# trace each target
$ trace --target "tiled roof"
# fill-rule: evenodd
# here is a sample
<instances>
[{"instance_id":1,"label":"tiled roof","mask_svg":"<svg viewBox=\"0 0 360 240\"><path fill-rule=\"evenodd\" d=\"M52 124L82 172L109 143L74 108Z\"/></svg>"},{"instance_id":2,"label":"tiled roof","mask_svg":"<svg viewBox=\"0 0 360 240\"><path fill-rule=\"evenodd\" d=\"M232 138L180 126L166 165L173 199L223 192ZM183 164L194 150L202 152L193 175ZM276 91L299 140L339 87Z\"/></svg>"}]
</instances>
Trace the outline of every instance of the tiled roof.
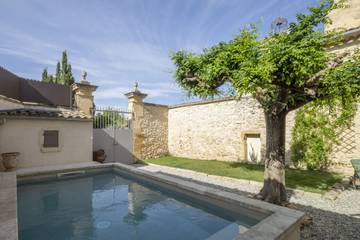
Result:
<instances>
[{"instance_id":1,"label":"tiled roof","mask_svg":"<svg viewBox=\"0 0 360 240\"><path fill-rule=\"evenodd\" d=\"M79 111L74 110L58 109L44 109L24 108L19 108L15 109L12 109L0 110L0 117L14 117L35 118L59 119L80 120L89 120L92 118L91 117Z\"/></svg>"}]
</instances>

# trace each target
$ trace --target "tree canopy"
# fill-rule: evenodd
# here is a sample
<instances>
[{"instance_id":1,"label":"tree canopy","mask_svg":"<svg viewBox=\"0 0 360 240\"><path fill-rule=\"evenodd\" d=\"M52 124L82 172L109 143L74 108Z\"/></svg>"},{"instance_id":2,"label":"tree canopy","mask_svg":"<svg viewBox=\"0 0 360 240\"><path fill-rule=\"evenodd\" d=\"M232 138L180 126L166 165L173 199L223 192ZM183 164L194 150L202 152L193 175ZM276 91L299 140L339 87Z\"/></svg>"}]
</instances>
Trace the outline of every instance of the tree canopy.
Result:
<instances>
[{"instance_id":1,"label":"tree canopy","mask_svg":"<svg viewBox=\"0 0 360 240\"><path fill-rule=\"evenodd\" d=\"M276 111L289 110L295 109L311 101L322 99L331 100L336 98L346 101L360 94L359 73L360 53L356 52L349 60L349 52L336 56L330 53L328 47L341 42L341 32L325 32L319 29L319 25L329 23L328 12L340 6L332 0L326 0L316 7L309 8L309 14L297 14L297 22L289 24L288 31L271 34L267 37L261 39L255 25L244 29L229 42L222 42L210 48L206 49L200 54L183 51L176 52L172 56L176 69L175 77L178 84L191 94L203 97L213 96L219 93L219 87L228 82L239 96L248 92L255 97L265 109L276 107Z\"/></svg>"},{"instance_id":2,"label":"tree canopy","mask_svg":"<svg viewBox=\"0 0 360 240\"><path fill-rule=\"evenodd\" d=\"M344 6L344 1L324 0L317 6L310 7L308 13L298 13L296 22L290 23L288 30L281 32L274 32L261 39L255 25L245 28L231 40L227 42L222 42L212 47L205 49L200 55L182 50L174 53L171 57L176 67L175 78L178 84L190 94L202 97L207 97L219 94L223 85L229 86L238 98L244 94L250 94L257 100L264 110L266 126L266 144L264 186L259 194L260 198L270 202L278 203L286 200L285 181L285 137L286 117L287 113L310 103L320 106L336 106L336 111L343 112L337 117L342 118L348 117L360 95L360 51L346 52L337 55L329 52L329 47L342 43L342 33L334 31L323 31L321 26L330 22L327 14L334 9Z\"/></svg>"},{"instance_id":3,"label":"tree canopy","mask_svg":"<svg viewBox=\"0 0 360 240\"><path fill-rule=\"evenodd\" d=\"M72 72L72 68L70 63L68 63L67 52L63 50L61 64L58 60L56 67L56 72L54 77L51 73L49 76L47 69L48 68L45 68L42 74L42 81L46 82L59 84L70 85L74 83L74 78Z\"/></svg>"}]
</instances>

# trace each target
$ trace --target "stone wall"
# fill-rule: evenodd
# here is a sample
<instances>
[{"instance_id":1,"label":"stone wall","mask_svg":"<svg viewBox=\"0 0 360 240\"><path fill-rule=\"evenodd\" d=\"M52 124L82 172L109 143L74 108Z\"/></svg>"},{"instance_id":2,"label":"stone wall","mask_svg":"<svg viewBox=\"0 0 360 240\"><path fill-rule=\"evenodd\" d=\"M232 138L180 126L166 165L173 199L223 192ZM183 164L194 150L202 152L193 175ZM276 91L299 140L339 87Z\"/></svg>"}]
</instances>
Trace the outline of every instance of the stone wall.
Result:
<instances>
[{"instance_id":1,"label":"stone wall","mask_svg":"<svg viewBox=\"0 0 360 240\"><path fill-rule=\"evenodd\" d=\"M348 6L345 8L337 9L331 12L329 16L332 21L332 23L326 26L326 30L340 29L344 29L347 30L356 28L360 26L360 1L358 0L348 0L347 3Z\"/></svg>"},{"instance_id":2,"label":"stone wall","mask_svg":"<svg viewBox=\"0 0 360 240\"><path fill-rule=\"evenodd\" d=\"M360 0L349 0L347 3L349 7L335 10L330 15L332 23L325 26L326 30L343 30L347 31L344 36L344 39L342 43L329 49L332 53L339 54L345 52L352 52L355 50L360 48ZM353 158L359 158L360 154L360 110L358 106L358 111L354 119L354 121L351 127L340 133L341 139L340 143L335 147L331 156L335 168L339 165L346 166L350 166L349 160Z\"/></svg>"},{"instance_id":3,"label":"stone wall","mask_svg":"<svg viewBox=\"0 0 360 240\"><path fill-rule=\"evenodd\" d=\"M245 159L245 138L246 134L260 134L261 143L265 143L265 125L264 116L261 108L253 98L245 97L238 101L229 99L202 102L171 107L169 110L169 128L168 137L169 153L176 156L199 159L231 161L240 161ZM261 154L264 155L264 147Z\"/></svg>"},{"instance_id":4,"label":"stone wall","mask_svg":"<svg viewBox=\"0 0 360 240\"><path fill-rule=\"evenodd\" d=\"M142 144L141 154L143 159L151 158L160 156L168 154L168 106L146 103L144 103L143 111L143 115L140 124L141 126Z\"/></svg>"},{"instance_id":5,"label":"stone wall","mask_svg":"<svg viewBox=\"0 0 360 240\"><path fill-rule=\"evenodd\" d=\"M248 161L246 157L246 136L256 134L260 136L261 148L261 160L264 160L266 136L265 122L263 112L256 100L250 97L244 97L239 100L231 99L222 99L197 102L173 106L168 106L146 103L138 103L134 121L137 126L137 134L134 134L136 149L138 149L138 159L144 159L156 157L168 154L176 156L204 160L241 161ZM331 156L334 166L350 166L349 160L360 156L360 113L359 110L354 119L353 126L341 133L341 140L339 145L335 147ZM287 165L291 165L291 152L292 132L295 122L295 118L296 110L288 114L286 122L286 161Z\"/></svg>"}]
</instances>

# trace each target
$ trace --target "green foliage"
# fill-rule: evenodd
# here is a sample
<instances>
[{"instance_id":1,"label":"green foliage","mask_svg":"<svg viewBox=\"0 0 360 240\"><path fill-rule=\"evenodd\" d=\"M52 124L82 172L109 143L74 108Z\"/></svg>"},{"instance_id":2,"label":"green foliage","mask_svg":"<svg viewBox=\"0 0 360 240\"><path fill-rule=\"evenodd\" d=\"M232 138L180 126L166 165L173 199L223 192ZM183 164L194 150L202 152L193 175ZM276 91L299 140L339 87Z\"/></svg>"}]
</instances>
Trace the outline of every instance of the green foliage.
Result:
<instances>
[{"instance_id":1,"label":"green foliage","mask_svg":"<svg viewBox=\"0 0 360 240\"><path fill-rule=\"evenodd\" d=\"M343 108L341 103L333 106L311 103L301 109L296 113L295 122L292 135L292 144L291 148L292 152L292 161L299 167L305 167L309 169L323 170L327 168L331 163L330 155L335 145L339 143L339 135L345 128L350 127L356 110L356 105L352 104L347 108Z\"/></svg>"},{"instance_id":2,"label":"green foliage","mask_svg":"<svg viewBox=\"0 0 360 240\"><path fill-rule=\"evenodd\" d=\"M44 69L42 76L42 81L52 83L68 85L72 85L75 81L72 72L72 68L70 63L68 63L68 60L66 51L63 51L62 56L61 65L60 62L57 62L56 69L55 77L51 75L48 75L47 70L47 68Z\"/></svg>"},{"instance_id":3,"label":"green foliage","mask_svg":"<svg viewBox=\"0 0 360 240\"><path fill-rule=\"evenodd\" d=\"M62 55L61 68L61 83L66 85L70 85L74 83L74 78L72 74L72 69L71 64L68 63L68 60L66 51L63 51Z\"/></svg>"},{"instance_id":4,"label":"green foliage","mask_svg":"<svg viewBox=\"0 0 360 240\"><path fill-rule=\"evenodd\" d=\"M343 95L343 91L354 94L360 93L343 83L343 79L348 78L352 67L359 63L358 58L356 64L347 69L338 65L329 70L328 65L335 57L326 50L328 46L341 41L341 34L336 32L324 32L319 29L319 25L329 22L327 16L330 11L341 6L342 1L335 4L333 0L325 0L319 6L309 8L310 14L297 14L297 22L291 23L288 32L274 33L260 40L257 30L254 26L244 29L229 42L223 42L204 50L200 55L184 51L173 53L171 57L176 67L175 77L178 84L190 94L205 97L217 95L220 91L220 87L227 82L239 96L246 93L252 94L266 110L271 110L279 103L283 106L279 111L286 111L295 109L307 103L317 99L331 99L339 94ZM354 80L353 85L359 85L359 75ZM346 85L334 91L341 84ZM358 74L360 70L358 69L353 73ZM337 78L329 77L336 74ZM316 79L311 78L319 74Z\"/></svg>"},{"instance_id":5,"label":"green foliage","mask_svg":"<svg viewBox=\"0 0 360 240\"><path fill-rule=\"evenodd\" d=\"M318 169L322 170L327 168L331 163L330 155L335 145L339 143L339 133L345 129L351 126L352 121L357 109L356 104L359 99L359 65L360 59L358 50L352 59L345 63L336 70L330 69L326 79L324 79L324 85L328 85L327 93L331 91L332 97L322 101L320 100L312 102L301 109L296 113L295 124L292 135L293 139L292 148L292 159L295 164L301 167L306 167L309 169ZM343 83L337 81L340 76Z\"/></svg>"},{"instance_id":6,"label":"green foliage","mask_svg":"<svg viewBox=\"0 0 360 240\"><path fill-rule=\"evenodd\" d=\"M49 83L54 83L55 81L55 79L53 75L49 75L47 81Z\"/></svg>"},{"instance_id":7,"label":"green foliage","mask_svg":"<svg viewBox=\"0 0 360 240\"><path fill-rule=\"evenodd\" d=\"M48 80L48 74L47 69L46 67L43 71L42 76L42 80L43 82L47 82Z\"/></svg>"},{"instance_id":8,"label":"green foliage","mask_svg":"<svg viewBox=\"0 0 360 240\"><path fill-rule=\"evenodd\" d=\"M59 60L57 63L56 70L55 79L55 83L57 83L57 84L61 82L61 66Z\"/></svg>"}]
</instances>

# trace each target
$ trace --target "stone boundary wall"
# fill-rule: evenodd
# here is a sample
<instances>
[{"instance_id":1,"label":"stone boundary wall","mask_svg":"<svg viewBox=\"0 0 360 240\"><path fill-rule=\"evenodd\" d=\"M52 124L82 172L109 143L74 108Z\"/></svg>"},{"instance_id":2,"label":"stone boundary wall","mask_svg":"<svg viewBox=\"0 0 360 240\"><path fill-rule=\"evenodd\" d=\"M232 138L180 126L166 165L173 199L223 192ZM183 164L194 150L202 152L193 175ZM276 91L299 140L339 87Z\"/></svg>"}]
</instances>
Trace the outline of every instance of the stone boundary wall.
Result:
<instances>
[{"instance_id":1,"label":"stone boundary wall","mask_svg":"<svg viewBox=\"0 0 360 240\"><path fill-rule=\"evenodd\" d=\"M168 106L148 103L143 103L143 116L140 123L141 129L142 141L142 145L141 154L143 159L152 158L168 154Z\"/></svg>"},{"instance_id":2,"label":"stone boundary wall","mask_svg":"<svg viewBox=\"0 0 360 240\"><path fill-rule=\"evenodd\" d=\"M175 105L169 107L169 129L168 138L169 154L176 156L183 157L207 160L238 161L246 161L246 142L245 138L247 134L259 134L261 142L261 158L263 163L265 152L266 134L264 114L262 109L255 99L247 96L237 100L234 98L226 98ZM286 164L291 165L291 151L290 153L292 131L294 124L295 112L290 112L287 117L286 134Z\"/></svg>"},{"instance_id":3,"label":"stone boundary wall","mask_svg":"<svg viewBox=\"0 0 360 240\"><path fill-rule=\"evenodd\" d=\"M133 128L134 132L134 150L137 159L145 159L157 157L168 154L176 156L202 160L216 160L236 162L241 161L248 161L254 163L262 163L265 155L266 131L263 110L254 98L247 96L240 99L227 98L195 102L170 106L141 102L136 102L132 108L135 116ZM340 166L350 166L349 159L360 157L360 111L355 115L353 127L342 132L340 144L334 148L334 152L331 155L335 170ZM259 136L261 147L261 161L256 162L247 160L246 137L250 135ZM291 166L291 149L292 130L294 126L296 111L288 113L286 127L286 164Z\"/></svg>"},{"instance_id":4,"label":"stone boundary wall","mask_svg":"<svg viewBox=\"0 0 360 240\"><path fill-rule=\"evenodd\" d=\"M245 134L259 134L263 147L265 142L265 124L263 112L255 99L249 97L245 97L239 100L230 98L184 104L170 107L169 112L168 140L169 154L176 156L198 159L211 160L236 161L243 161L245 158ZM262 148L262 156L264 153L265 148Z\"/></svg>"}]
</instances>

